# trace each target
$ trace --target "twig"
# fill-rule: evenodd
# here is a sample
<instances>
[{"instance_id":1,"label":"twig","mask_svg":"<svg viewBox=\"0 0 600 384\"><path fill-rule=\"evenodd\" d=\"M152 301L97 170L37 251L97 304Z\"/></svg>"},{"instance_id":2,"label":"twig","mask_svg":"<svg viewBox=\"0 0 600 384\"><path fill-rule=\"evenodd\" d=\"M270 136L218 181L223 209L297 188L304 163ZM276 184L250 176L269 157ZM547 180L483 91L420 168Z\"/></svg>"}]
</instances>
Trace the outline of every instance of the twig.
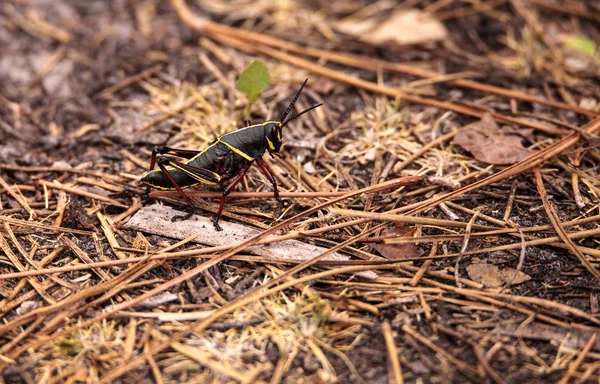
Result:
<instances>
[{"instance_id":1,"label":"twig","mask_svg":"<svg viewBox=\"0 0 600 384\"><path fill-rule=\"evenodd\" d=\"M539 167L536 167L534 171L535 173L535 181L545 209L550 220L557 233L563 242L567 245L569 249L579 260L585 267L596 279L600 280L600 271L597 270L581 252L568 235L558 217L554 207L549 200L544 186L541 173Z\"/></svg>"},{"instance_id":2,"label":"twig","mask_svg":"<svg viewBox=\"0 0 600 384\"><path fill-rule=\"evenodd\" d=\"M341 191L339 192L279 192L280 197L285 198L326 198L343 196L348 191ZM274 197L273 192L232 192L227 197L228 199L237 198L267 198ZM192 198L222 198L222 192L198 191L190 191L185 194ZM148 196L152 198L165 197L172 197L177 196L177 192L165 191L151 191ZM372 191L373 194L381 191Z\"/></svg>"},{"instance_id":3,"label":"twig","mask_svg":"<svg viewBox=\"0 0 600 384\"><path fill-rule=\"evenodd\" d=\"M468 366L465 362L459 360L445 350L438 346L409 326L410 325L404 324L401 329L406 333L437 353L441 355L446 359L456 366L459 370L473 381L477 382L476 378L478 377L474 370Z\"/></svg>"},{"instance_id":4,"label":"twig","mask_svg":"<svg viewBox=\"0 0 600 384\"><path fill-rule=\"evenodd\" d=\"M3 179L1 175L0 176L0 184L4 189L6 191L27 211L30 217L30 218L34 218L36 216L35 213L26 200L22 195L16 193L12 187Z\"/></svg>"},{"instance_id":5,"label":"twig","mask_svg":"<svg viewBox=\"0 0 600 384\"><path fill-rule=\"evenodd\" d=\"M193 13L187 6L184 0L171 0L171 4L176 10L180 19L198 32L211 34L216 40L215 35L229 36L236 39L242 39L264 45L276 47L281 50L314 57L320 59L365 69L372 70L383 69L426 78L439 77L439 73L434 72L408 65L388 62L381 60L311 48L297 45L288 41L283 41L274 37L252 31L244 30L212 22ZM576 112L585 115L595 117L600 116L599 112L593 111L531 95L519 90L512 90L464 79L457 79L450 82L453 84L487 93L497 94L507 97Z\"/></svg>"},{"instance_id":6,"label":"twig","mask_svg":"<svg viewBox=\"0 0 600 384\"><path fill-rule=\"evenodd\" d=\"M511 222L511 223L519 232L519 233L521 240L521 249L519 258L519 262L516 269L511 278L506 285L506 288L510 287L518 274L521 270L524 264L526 252L526 242L525 237L523 232L518 225L515 224Z\"/></svg>"},{"instance_id":7,"label":"twig","mask_svg":"<svg viewBox=\"0 0 600 384\"><path fill-rule=\"evenodd\" d=\"M507 223L510 218L510 217L514 203L515 198L518 185L518 181L515 179L512 184L511 187L510 193L507 201L505 210L503 218L503 221Z\"/></svg>"},{"instance_id":8,"label":"twig","mask_svg":"<svg viewBox=\"0 0 600 384\"><path fill-rule=\"evenodd\" d=\"M495 383L500 384L504 384L508 383L491 367L486 358L482 347L475 343L471 343L472 347L476 357L485 371L492 379Z\"/></svg>"},{"instance_id":9,"label":"twig","mask_svg":"<svg viewBox=\"0 0 600 384\"><path fill-rule=\"evenodd\" d=\"M162 69L162 64L158 64L139 72L139 73L125 78L114 85L107 88L102 91L98 96L102 99L109 99L113 97L114 93L129 86L138 82L143 79L152 75Z\"/></svg>"},{"instance_id":10,"label":"twig","mask_svg":"<svg viewBox=\"0 0 600 384\"><path fill-rule=\"evenodd\" d=\"M10 217L0 215L0 221L2 221L21 226L35 228L41 230L45 230L53 232L57 232L70 233L89 236L93 234L93 232L63 227L58 227L35 222L17 219Z\"/></svg>"},{"instance_id":11,"label":"twig","mask_svg":"<svg viewBox=\"0 0 600 384\"><path fill-rule=\"evenodd\" d=\"M369 212L337 208L330 208L329 211L333 214L341 215L349 217L361 217L368 218L372 220L377 220L401 222L415 224L439 226L458 228L467 228L470 224L465 222L419 217L413 217L405 215L401 215L386 213ZM486 230L496 229L493 227L473 224L471 229Z\"/></svg>"},{"instance_id":12,"label":"twig","mask_svg":"<svg viewBox=\"0 0 600 384\"><path fill-rule=\"evenodd\" d=\"M93 199L107 203L124 208L128 208L129 207L113 199L104 196L89 192L76 188L66 186L57 182L48 182L43 180L39 180L38 183L48 188L62 190L69 193Z\"/></svg>"},{"instance_id":13,"label":"twig","mask_svg":"<svg viewBox=\"0 0 600 384\"><path fill-rule=\"evenodd\" d=\"M590 10L584 9L580 7L573 3L563 5L559 3L553 1L543 0L530 0L528 1L537 5L557 12L569 14L589 19L600 23L600 16L596 13Z\"/></svg>"},{"instance_id":14,"label":"twig","mask_svg":"<svg viewBox=\"0 0 600 384\"><path fill-rule=\"evenodd\" d=\"M173 109L167 113L166 113L155 119L144 124L139 128L138 132L142 132L170 118L177 115L183 111L187 109L191 108L199 101L199 96L192 96L182 104L178 107Z\"/></svg>"},{"instance_id":15,"label":"twig","mask_svg":"<svg viewBox=\"0 0 600 384\"><path fill-rule=\"evenodd\" d=\"M580 353L577 359L570 365L568 370L559 382L559 384L567 384L570 378L575 372L581 364L591 349L595 344L597 333L593 333L589 340L582 351Z\"/></svg>"},{"instance_id":16,"label":"twig","mask_svg":"<svg viewBox=\"0 0 600 384\"><path fill-rule=\"evenodd\" d=\"M459 280L459 268L460 262L463 256L467 249L473 226L480 212L476 211L472 217L469 221L466 228L462 246L461 248L455 264L455 273L454 271L456 285L459 287L463 287Z\"/></svg>"},{"instance_id":17,"label":"twig","mask_svg":"<svg viewBox=\"0 0 600 384\"><path fill-rule=\"evenodd\" d=\"M400 364L398 358L398 352L396 347L392 330L390 325L388 321L384 321L382 324L382 328L385 340L388 353L388 363L391 367L391 369L393 376L388 373L389 383L399 384L403 384L403 378Z\"/></svg>"},{"instance_id":18,"label":"twig","mask_svg":"<svg viewBox=\"0 0 600 384\"><path fill-rule=\"evenodd\" d=\"M427 271L431 265L433 261L432 259L427 259L408 284L414 287L414 286L418 285L422 277ZM429 256L431 257L436 255L438 247L438 243L434 242L430 251Z\"/></svg>"},{"instance_id":19,"label":"twig","mask_svg":"<svg viewBox=\"0 0 600 384\"><path fill-rule=\"evenodd\" d=\"M347 84L379 94L402 99L414 103L451 111L473 117L482 118L484 114L489 113L494 119L505 123L521 125L551 134L562 135L566 133L563 129L556 128L536 122L505 115L496 112L492 112L466 105L429 98L423 98L415 95L409 94L395 88L383 86L376 83L360 79L295 56L264 46L252 45L238 39L219 35L210 35L215 39L231 45L249 52L259 52L270 56L278 60L284 61L317 74L331 78Z\"/></svg>"}]
</instances>

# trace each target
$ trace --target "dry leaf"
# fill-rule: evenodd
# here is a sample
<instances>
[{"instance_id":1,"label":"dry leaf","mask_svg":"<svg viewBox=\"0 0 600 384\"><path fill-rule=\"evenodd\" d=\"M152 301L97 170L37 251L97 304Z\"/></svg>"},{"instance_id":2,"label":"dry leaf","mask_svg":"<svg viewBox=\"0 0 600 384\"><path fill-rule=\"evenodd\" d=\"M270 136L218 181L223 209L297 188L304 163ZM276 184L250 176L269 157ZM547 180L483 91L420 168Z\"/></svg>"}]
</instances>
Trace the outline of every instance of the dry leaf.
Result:
<instances>
[{"instance_id":1,"label":"dry leaf","mask_svg":"<svg viewBox=\"0 0 600 384\"><path fill-rule=\"evenodd\" d=\"M472 264L466 267L469 276L472 280L483 284L487 287L498 287L505 284L515 285L520 284L531 279L530 276L520 271L515 275L516 270L513 268L507 268L500 270L497 266L490 264Z\"/></svg>"},{"instance_id":2,"label":"dry leaf","mask_svg":"<svg viewBox=\"0 0 600 384\"><path fill-rule=\"evenodd\" d=\"M532 155L535 152L525 148L522 144L522 136L505 132L500 129L490 114L486 113L479 122L470 124L462 128L455 137L453 142L468 151L478 160L489 164L502 165L508 165L516 163Z\"/></svg>"},{"instance_id":3,"label":"dry leaf","mask_svg":"<svg viewBox=\"0 0 600 384\"><path fill-rule=\"evenodd\" d=\"M422 251L415 246L417 245L410 243L405 244L372 244L371 247L381 254L384 257L389 260L397 260L418 257L422 255Z\"/></svg>"},{"instance_id":4,"label":"dry leaf","mask_svg":"<svg viewBox=\"0 0 600 384\"><path fill-rule=\"evenodd\" d=\"M435 18L416 9L395 11L388 19L382 21L376 18L356 19L348 18L333 24L338 31L354 36L363 41L375 45L380 45L387 42L393 42L400 45L418 44L423 43L442 40L446 38L447 34L447 30L443 24Z\"/></svg>"},{"instance_id":5,"label":"dry leaf","mask_svg":"<svg viewBox=\"0 0 600 384\"><path fill-rule=\"evenodd\" d=\"M417 247L414 243L407 243L405 244L372 244L371 248L375 250L388 260L396 260L419 257L423 254L422 250ZM385 237L393 234L395 238L408 237L412 237L413 230L409 229L393 227L382 232L381 235Z\"/></svg>"}]
</instances>

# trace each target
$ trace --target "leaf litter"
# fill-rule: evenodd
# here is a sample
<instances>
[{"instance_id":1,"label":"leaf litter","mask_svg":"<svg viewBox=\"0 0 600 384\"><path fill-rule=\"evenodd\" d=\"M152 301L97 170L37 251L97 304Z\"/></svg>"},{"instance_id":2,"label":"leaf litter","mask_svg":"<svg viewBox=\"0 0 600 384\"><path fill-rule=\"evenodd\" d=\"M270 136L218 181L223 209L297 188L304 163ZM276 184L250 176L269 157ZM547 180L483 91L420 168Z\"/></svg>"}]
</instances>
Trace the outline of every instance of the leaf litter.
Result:
<instances>
[{"instance_id":1,"label":"leaf litter","mask_svg":"<svg viewBox=\"0 0 600 384\"><path fill-rule=\"evenodd\" d=\"M351 17L334 23L334 28L341 32L351 35L364 42L375 45L381 45L387 43L391 43L399 45L420 44L444 40L447 36L447 31L444 25L435 18L416 9L403 9L392 13L391 15L383 19L375 17L365 18L355 18Z\"/></svg>"},{"instance_id":2,"label":"leaf litter","mask_svg":"<svg viewBox=\"0 0 600 384\"><path fill-rule=\"evenodd\" d=\"M485 163L497 165L510 165L523 160L530 156L535 152L524 147L522 143L524 137L507 129L501 129L490 114L486 112L480 121L468 125L461 128L454 138L453 142L468 151L478 160Z\"/></svg>"},{"instance_id":3,"label":"leaf litter","mask_svg":"<svg viewBox=\"0 0 600 384\"><path fill-rule=\"evenodd\" d=\"M511 285L515 285L523 283L530 280L532 277L516 269L508 267L502 269L492 264L477 263L466 266L469 277L473 280L481 283L488 287L492 288L499 287L506 284Z\"/></svg>"}]
</instances>

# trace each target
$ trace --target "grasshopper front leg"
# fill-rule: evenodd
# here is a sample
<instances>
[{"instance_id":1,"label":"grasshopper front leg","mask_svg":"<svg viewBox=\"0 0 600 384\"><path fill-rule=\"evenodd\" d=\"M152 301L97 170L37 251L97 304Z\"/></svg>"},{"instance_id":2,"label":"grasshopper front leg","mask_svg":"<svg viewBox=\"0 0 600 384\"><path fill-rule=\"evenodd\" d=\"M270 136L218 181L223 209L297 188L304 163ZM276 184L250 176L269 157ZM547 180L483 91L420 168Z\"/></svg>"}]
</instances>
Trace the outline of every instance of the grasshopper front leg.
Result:
<instances>
[{"instance_id":1,"label":"grasshopper front leg","mask_svg":"<svg viewBox=\"0 0 600 384\"><path fill-rule=\"evenodd\" d=\"M222 194L218 210L216 214L213 218L213 222L214 226L217 231L221 231L222 229L218 223L223 211L225 201L227 197L235 188L244 177L249 168L251 163L239 169L237 174L231 181L223 190L223 194Z\"/></svg>"},{"instance_id":2,"label":"grasshopper front leg","mask_svg":"<svg viewBox=\"0 0 600 384\"><path fill-rule=\"evenodd\" d=\"M262 172L267 178L272 185L274 193L275 198L278 203L278 208L274 215L276 217L280 216L283 209L283 202L280 197L276 180L272 173L269 169L265 162L261 158L257 158L256 163L259 167Z\"/></svg>"}]
</instances>

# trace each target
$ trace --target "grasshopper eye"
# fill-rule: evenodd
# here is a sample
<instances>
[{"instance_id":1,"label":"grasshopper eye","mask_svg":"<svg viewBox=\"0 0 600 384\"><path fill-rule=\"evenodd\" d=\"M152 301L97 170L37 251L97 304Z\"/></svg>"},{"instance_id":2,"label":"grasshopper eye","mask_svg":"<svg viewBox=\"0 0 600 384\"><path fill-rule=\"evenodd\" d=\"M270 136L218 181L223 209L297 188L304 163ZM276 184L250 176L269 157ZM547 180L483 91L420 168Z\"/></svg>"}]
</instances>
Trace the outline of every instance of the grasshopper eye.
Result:
<instances>
[{"instance_id":1,"label":"grasshopper eye","mask_svg":"<svg viewBox=\"0 0 600 384\"><path fill-rule=\"evenodd\" d=\"M276 126L278 125L273 125L270 130L269 135L273 143L276 143L281 141L280 137L281 137L280 129Z\"/></svg>"}]
</instances>

